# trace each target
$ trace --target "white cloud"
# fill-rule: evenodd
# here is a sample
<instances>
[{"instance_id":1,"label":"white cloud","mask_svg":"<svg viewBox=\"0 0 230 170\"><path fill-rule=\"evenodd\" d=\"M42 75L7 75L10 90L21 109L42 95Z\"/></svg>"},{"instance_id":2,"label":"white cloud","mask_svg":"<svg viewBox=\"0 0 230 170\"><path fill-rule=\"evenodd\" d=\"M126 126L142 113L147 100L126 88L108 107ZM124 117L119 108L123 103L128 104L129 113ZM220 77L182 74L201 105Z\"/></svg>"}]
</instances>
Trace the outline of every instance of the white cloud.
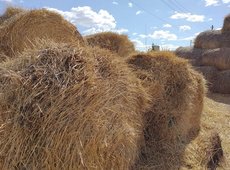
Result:
<instances>
[{"instance_id":1,"label":"white cloud","mask_svg":"<svg viewBox=\"0 0 230 170\"><path fill-rule=\"evenodd\" d=\"M88 35L102 32L109 31L114 32L119 34L123 34L129 32L128 29L120 28L122 29L113 29L109 30L97 29L93 27L91 28L86 30L82 32L84 35Z\"/></svg>"},{"instance_id":2,"label":"white cloud","mask_svg":"<svg viewBox=\"0 0 230 170\"><path fill-rule=\"evenodd\" d=\"M181 25L183 26L179 26L179 30L184 31L191 30L191 27L187 25Z\"/></svg>"},{"instance_id":3,"label":"white cloud","mask_svg":"<svg viewBox=\"0 0 230 170\"><path fill-rule=\"evenodd\" d=\"M135 32L131 34L134 36L136 36L138 34Z\"/></svg>"},{"instance_id":4,"label":"white cloud","mask_svg":"<svg viewBox=\"0 0 230 170\"><path fill-rule=\"evenodd\" d=\"M209 18L208 21L213 21L213 18Z\"/></svg>"},{"instance_id":5,"label":"white cloud","mask_svg":"<svg viewBox=\"0 0 230 170\"><path fill-rule=\"evenodd\" d=\"M164 24L163 27L165 28L169 28L173 26L169 24L168 24Z\"/></svg>"},{"instance_id":6,"label":"white cloud","mask_svg":"<svg viewBox=\"0 0 230 170\"><path fill-rule=\"evenodd\" d=\"M136 15L139 15L143 13L143 11L139 10L136 12Z\"/></svg>"},{"instance_id":7,"label":"white cloud","mask_svg":"<svg viewBox=\"0 0 230 170\"><path fill-rule=\"evenodd\" d=\"M173 12L175 13L169 17L172 19L186 19L187 21L194 22L204 22L205 16L203 15L199 15L188 13L180 13L176 11L177 12Z\"/></svg>"},{"instance_id":8,"label":"white cloud","mask_svg":"<svg viewBox=\"0 0 230 170\"><path fill-rule=\"evenodd\" d=\"M187 41L195 39L195 36L188 36L190 37L186 37L179 40L186 41Z\"/></svg>"},{"instance_id":9,"label":"white cloud","mask_svg":"<svg viewBox=\"0 0 230 170\"><path fill-rule=\"evenodd\" d=\"M91 7L87 6L82 6L84 7L74 7L69 11L63 11L53 8L45 8L47 9L58 13L62 15L69 21L77 26L81 26L87 29L83 31L83 34L90 34L94 33L107 31L111 31L119 33L124 33L128 32L128 30L123 28L119 29L116 28L116 21L114 17L107 11L102 9L97 12L92 10Z\"/></svg>"},{"instance_id":10,"label":"white cloud","mask_svg":"<svg viewBox=\"0 0 230 170\"><path fill-rule=\"evenodd\" d=\"M10 3L14 1L12 0L0 0L0 2Z\"/></svg>"},{"instance_id":11,"label":"white cloud","mask_svg":"<svg viewBox=\"0 0 230 170\"><path fill-rule=\"evenodd\" d=\"M218 6L219 4L219 0L205 0L205 4L206 8L208 6Z\"/></svg>"},{"instance_id":12,"label":"white cloud","mask_svg":"<svg viewBox=\"0 0 230 170\"><path fill-rule=\"evenodd\" d=\"M114 1L113 0L112 4L117 5L118 5L118 2Z\"/></svg>"},{"instance_id":13,"label":"white cloud","mask_svg":"<svg viewBox=\"0 0 230 170\"><path fill-rule=\"evenodd\" d=\"M148 37L148 35L140 34L139 37L144 38Z\"/></svg>"},{"instance_id":14,"label":"white cloud","mask_svg":"<svg viewBox=\"0 0 230 170\"><path fill-rule=\"evenodd\" d=\"M130 2L129 1L128 5L131 9L133 6L134 5Z\"/></svg>"},{"instance_id":15,"label":"white cloud","mask_svg":"<svg viewBox=\"0 0 230 170\"><path fill-rule=\"evenodd\" d=\"M230 1L230 0L222 0L223 3L229 3Z\"/></svg>"},{"instance_id":16,"label":"white cloud","mask_svg":"<svg viewBox=\"0 0 230 170\"><path fill-rule=\"evenodd\" d=\"M157 39L162 39L173 40L177 40L177 36L175 34L168 32L170 31L159 30L158 31L154 31L153 33L149 35L150 38Z\"/></svg>"},{"instance_id":17,"label":"white cloud","mask_svg":"<svg viewBox=\"0 0 230 170\"><path fill-rule=\"evenodd\" d=\"M179 46L178 45L168 44L162 44L164 45L160 45L161 50L176 50Z\"/></svg>"},{"instance_id":18,"label":"white cloud","mask_svg":"<svg viewBox=\"0 0 230 170\"><path fill-rule=\"evenodd\" d=\"M159 27L155 26L154 27L150 27L150 29L157 29Z\"/></svg>"},{"instance_id":19,"label":"white cloud","mask_svg":"<svg viewBox=\"0 0 230 170\"><path fill-rule=\"evenodd\" d=\"M131 40L134 44L136 49L140 50L141 51L146 51L152 46L150 45L146 45L141 41L137 39L131 39Z\"/></svg>"}]
</instances>

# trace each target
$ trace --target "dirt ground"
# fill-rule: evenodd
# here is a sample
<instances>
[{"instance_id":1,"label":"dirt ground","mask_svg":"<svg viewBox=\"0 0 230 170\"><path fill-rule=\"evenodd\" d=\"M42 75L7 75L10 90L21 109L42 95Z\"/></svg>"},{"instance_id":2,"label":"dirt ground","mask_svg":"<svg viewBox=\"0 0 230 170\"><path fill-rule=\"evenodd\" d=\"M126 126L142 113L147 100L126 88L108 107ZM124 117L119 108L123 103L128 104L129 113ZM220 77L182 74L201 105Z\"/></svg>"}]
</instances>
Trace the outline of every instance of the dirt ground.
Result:
<instances>
[{"instance_id":1,"label":"dirt ground","mask_svg":"<svg viewBox=\"0 0 230 170\"><path fill-rule=\"evenodd\" d=\"M208 94L205 100L204 112L203 113L201 120L202 128L205 130L214 130L218 133L220 137L222 142L222 146L224 154L225 160L225 167L220 169L230 169L230 119L230 94L226 95L220 94Z\"/></svg>"}]
</instances>

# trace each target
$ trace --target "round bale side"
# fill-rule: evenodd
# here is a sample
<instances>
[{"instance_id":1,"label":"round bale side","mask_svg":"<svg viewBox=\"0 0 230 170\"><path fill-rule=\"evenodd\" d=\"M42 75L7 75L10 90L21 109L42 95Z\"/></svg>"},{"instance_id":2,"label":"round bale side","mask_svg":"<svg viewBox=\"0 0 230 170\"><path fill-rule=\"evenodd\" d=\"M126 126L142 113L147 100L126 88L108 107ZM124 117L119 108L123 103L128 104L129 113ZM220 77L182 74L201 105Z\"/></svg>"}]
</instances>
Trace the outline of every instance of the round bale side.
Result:
<instances>
[{"instance_id":1,"label":"round bale side","mask_svg":"<svg viewBox=\"0 0 230 170\"><path fill-rule=\"evenodd\" d=\"M25 53L20 57L1 64L0 85L0 92L1 96L0 105L0 114L5 123L0 126L0 155L5 169L98 169L129 169L134 163L141 143L143 127L142 114L148 106L148 96L136 77L132 75L126 64L122 61L117 60L116 54L112 54L108 51L97 48L73 47L66 45L47 42L48 46L43 47L38 50L29 51Z\"/></svg>"},{"instance_id":2,"label":"round bale side","mask_svg":"<svg viewBox=\"0 0 230 170\"><path fill-rule=\"evenodd\" d=\"M145 147L142 148L142 151L136 164L137 169L162 169L178 169L180 166L184 146L197 135L200 128L200 118L203 108L203 100L205 89L203 77L200 74L193 70L186 60L177 57L169 52L155 52L147 54L143 53L130 56L127 60L127 62L134 72L140 79L144 88L152 96L151 109L144 114L145 122L145 129L144 133L145 137Z\"/></svg>"},{"instance_id":3,"label":"round bale side","mask_svg":"<svg viewBox=\"0 0 230 170\"><path fill-rule=\"evenodd\" d=\"M230 48L216 48L218 49L206 50L202 55L201 61L202 65L207 66L213 66L220 70L226 70L230 69Z\"/></svg>"},{"instance_id":4,"label":"round bale side","mask_svg":"<svg viewBox=\"0 0 230 170\"><path fill-rule=\"evenodd\" d=\"M175 54L179 57L184 58L189 60L191 64L195 66L200 66L201 64L201 60L200 62L202 54L202 53L204 50L196 48L190 47L180 47L176 49Z\"/></svg>"},{"instance_id":5,"label":"round bale side","mask_svg":"<svg viewBox=\"0 0 230 170\"><path fill-rule=\"evenodd\" d=\"M134 52L135 51L134 44L130 41L126 35L121 35L117 33L109 32L102 32L104 33L99 33L87 36L84 37L87 43L91 46L99 46L100 48L104 48L116 53L123 57L127 57L129 54Z\"/></svg>"},{"instance_id":6,"label":"round bale side","mask_svg":"<svg viewBox=\"0 0 230 170\"><path fill-rule=\"evenodd\" d=\"M207 82L208 89L211 91L215 90L214 89L214 82L216 81L216 77L217 77L219 71L214 67L212 66L203 66L199 67L195 67L195 69L203 75Z\"/></svg>"},{"instance_id":7,"label":"round bale side","mask_svg":"<svg viewBox=\"0 0 230 170\"><path fill-rule=\"evenodd\" d=\"M32 48L30 47L36 46L37 39L50 39L57 42L64 43L77 43L84 44L82 36L80 35L75 26L68 22L60 15L54 12L43 9L40 10L33 10L20 13L11 18L10 20L3 23L0 28L0 47L7 56L12 57L22 52L27 48Z\"/></svg>"},{"instance_id":8,"label":"round bale side","mask_svg":"<svg viewBox=\"0 0 230 170\"><path fill-rule=\"evenodd\" d=\"M189 124L189 116L193 116L198 117L197 120L199 120L202 110L203 104L204 90L205 92L204 81L202 76L192 69L186 60L177 57L171 53L167 52L156 52L158 53L143 54L139 54L131 56L127 61L130 66L141 80L143 85L152 97L152 110L146 113L145 117L146 121L146 137L153 139L159 138L160 139L170 139L187 138L188 133L191 129L195 129L196 132L199 128L199 121L194 124L194 122L189 125L187 123L183 128L184 119L188 119ZM197 112L193 114L194 107L198 107ZM199 104L193 106L194 101L199 101ZM201 96L197 97L197 93L201 92ZM184 114L187 117L183 117Z\"/></svg>"},{"instance_id":9,"label":"round bale side","mask_svg":"<svg viewBox=\"0 0 230 170\"><path fill-rule=\"evenodd\" d=\"M213 92L225 94L230 94L230 70L224 70L226 71L222 71L218 72L218 73L214 82L213 83Z\"/></svg>"},{"instance_id":10,"label":"round bale side","mask_svg":"<svg viewBox=\"0 0 230 170\"><path fill-rule=\"evenodd\" d=\"M222 26L222 30L223 34L225 32L230 32L230 14L228 14L224 19L223 28Z\"/></svg>"},{"instance_id":11,"label":"round bale side","mask_svg":"<svg viewBox=\"0 0 230 170\"><path fill-rule=\"evenodd\" d=\"M221 46L222 37L221 32L220 30L212 30L210 31L205 31L201 33L196 37L194 47L196 48L207 49L211 49L220 48Z\"/></svg>"}]
</instances>

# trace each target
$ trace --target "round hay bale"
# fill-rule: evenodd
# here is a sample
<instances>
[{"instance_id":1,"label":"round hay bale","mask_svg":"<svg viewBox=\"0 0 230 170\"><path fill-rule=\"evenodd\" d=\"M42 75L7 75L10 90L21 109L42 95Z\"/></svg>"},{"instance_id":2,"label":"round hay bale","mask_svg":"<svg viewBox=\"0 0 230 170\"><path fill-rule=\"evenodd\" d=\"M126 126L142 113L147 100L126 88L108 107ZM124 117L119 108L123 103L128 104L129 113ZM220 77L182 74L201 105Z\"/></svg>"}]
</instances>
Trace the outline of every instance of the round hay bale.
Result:
<instances>
[{"instance_id":1,"label":"round hay bale","mask_svg":"<svg viewBox=\"0 0 230 170\"><path fill-rule=\"evenodd\" d=\"M214 85L215 80L216 82L216 78L217 76L219 71L214 67L212 66L203 66L199 67L195 67L195 69L203 75L207 82L208 89L211 91L213 91Z\"/></svg>"},{"instance_id":2,"label":"round hay bale","mask_svg":"<svg viewBox=\"0 0 230 170\"><path fill-rule=\"evenodd\" d=\"M147 138L155 139L159 137L161 139L177 139L182 136L187 135L189 125L186 124L185 129L181 128L177 128L182 125L178 122L182 121L183 115L189 112L187 116L190 114L194 114L198 117L200 117L201 111L197 113L191 113L195 108L191 109L192 105L191 104L193 100L197 94L197 91L203 91L204 91L204 83L201 75L191 69L190 65L186 61L175 56L171 53L165 52L156 53L142 54L138 54L134 55L127 59L127 61L130 66L141 80L143 85L147 90L152 97L152 106L151 111L147 112L145 116L146 121L146 134ZM200 109L197 110L202 110L203 97L204 96L198 96L201 98L195 100L201 103Z\"/></svg>"},{"instance_id":3,"label":"round hay bale","mask_svg":"<svg viewBox=\"0 0 230 170\"><path fill-rule=\"evenodd\" d=\"M24 9L20 8L12 7L8 7L5 11L3 15L0 16L0 25L5 21L14 16L20 13L26 11Z\"/></svg>"},{"instance_id":4,"label":"round hay bale","mask_svg":"<svg viewBox=\"0 0 230 170\"><path fill-rule=\"evenodd\" d=\"M220 30L208 30L210 31L205 31L201 33L196 37L194 47L196 48L207 49L211 49L220 48L221 46L222 37L221 32Z\"/></svg>"},{"instance_id":5,"label":"round hay bale","mask_svg":"<svg viewBox=\"0 0 230 170\"><path fill-rule=\"evenodd\" d=\"M226 70L230 69L230 48L216 48L218 49L206 50L202 55L201 61L202 65L209 66L213 66L220 70Z\"/></svg>"},{"instance_id":6,"label":"round hay bale","mask_svg":"<svg viewBox=\"0 0 230 170\"><path fill-rule=\"evenodd\" d=\"M116 33L110 32L102 32L104 33L99 33L87 36L84 37L86 41L88 44L89 45L93 47L95 46L99 46L100 48L104 48L116 53L123 57L127 57L129 54L134 52L135 50L133 43L130 41L126 35L121 35Z\"/></svg>"},{"instance_id":7,"label":"round hay bale","mask_svg":"<svg viewBox=\"0 0 230 170\"><path fill-rule=\"evenodd\" d=\"M201 60L200 62L202 54L202 53L204 50L196 48L190 47L180 47L176 49L175 54L180 57L183 58L188 59L192 65L196 66L200 66L201 64Z\"/></svg>"},{"instance_id":8,"label":"round hay bale","mask_svg":"<svg viewBox=\"0 0 230 170\"><path fill-rule=\"evenodd\" d=\"M4 22L0 28L0 47L7 56L13 57L19 53L23 52L27 48L31 48L29 47L35 46L36 39L51 39L57 42L70 43L77 43L84 44L83 39L77 30L75 26L68 22L60 15L54 12L43 9L39 10L33 10L19 13L13 17L8 21Z\"/></svg>"},{"instance_id":9,"label":"round hay bale","mask_svg":"<svg viewBox=\"0 0 230 170\"><path fill-rule=\"evenodd\" d=\"M136 166L140 169L154 169L155 166L159 169L173 169L172 167L178 168L183 151L183 146L197 135L200 127L200 118L203 107L203 99L205 91L204 81L201 75L195 71L191 69L191 67L186 60L177 57L169 52L154 52L146 54L142 53L130 56L127 60L127 62L134 72L140 79L147 92L152 96L151 106L152 106L150 110L144 114L145 121L145 129L144 133L146 146L142 150L139 161Z\"/></svg>"},{"instance_id":10,"label":"round hay bale","mask_svg":"<svg viewBox=\"0 0 230 170\"><path fill-rule=\"evenodd\" d=\"M225 32L230 32L230 14L228 14L224 19L223 28L222 26L222 30L223 34Z\"/></svg>"},{"instance_id":11,"label":"round hay bale","mask_svg":"<svg viewBox=\"0 0 230 170\"><path fill-rule=\"evenodd\" d=\"M222 71L218 72L216 78L213 83L213 87L212 91L218 93L226 94L230 94L230 70L224 70L226 71Z\"/></svg>"},{"instance_id":12,"label":"round hay bale","mask_svg":"<svg viewBox=\"0 0 230 170\"><path fill-rule=\"evenodd\" d=\"M26 53L20 57L0 65L1 70L0 79L0 93L3 94L0 101L0 109L1 115L4 119L4 124L1 125L0 134L1 138L0 143L0 158L3 160L5 169L116 169L129 169L134 162L138 153L142 134L143 119L141 113L148 104L148 97L144 90L136 77L132 75L124 61L118 61L116 54L112 54L106 50L95 48L89 48L81 47L73 48L67 45L47 43L49 47L31 51Z\"/></svg>"},{"instance_id":13,"label":"round hay bale","mask_svg":"<svg viewBox=\"0 0 230 170\"><path fill-rule=\"evenodd\" d=\"M221 47L225 47L230 48L230 32L225 32L223 33L222 34L221 43Z\"/></svg>"}]
</instances>

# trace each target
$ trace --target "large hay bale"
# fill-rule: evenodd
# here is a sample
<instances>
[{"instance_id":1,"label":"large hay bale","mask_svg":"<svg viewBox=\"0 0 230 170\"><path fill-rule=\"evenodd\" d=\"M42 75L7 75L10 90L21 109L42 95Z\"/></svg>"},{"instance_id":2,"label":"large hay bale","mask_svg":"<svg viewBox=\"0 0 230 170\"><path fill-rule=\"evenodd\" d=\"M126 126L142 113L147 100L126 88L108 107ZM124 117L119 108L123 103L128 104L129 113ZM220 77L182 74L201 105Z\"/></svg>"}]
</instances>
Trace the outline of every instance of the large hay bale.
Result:
<instances>
[{"instance_id":1,"label":"large hay bale","mask_svg":"<svg viewBox=\"0 0 230 170\"><path fill-rule=\"evenodd\" d=\"M209 66L213 66L220 70L226 70L230 69L230 48L216 48L218 49L206 50L202 55L201 61L202 65Z\"/></svg>"},{"instance_id":2,"label":"large hay bale","mask_svg":"<svg viewBox=\"0 0 230 170\"><path fill-rule=\"evenodd\" d=\"M217 73L219 74L217 74L214 82L213 83L213 87L212 91L218 93L226 94L230 94L230 70L225 70L227 71L221 71Z\"/></svg>"},{"instance_id":3,"label":"large hay bale","mask_svg":"<svg viewBox=\"0 0 230 170\"><path fill-rule=\"evenodd\" d=\"M214 67L212 66L203 66L199 67L195 67L195 69L203 75L207 82L206 84L207 84L209 90L212 91L213 91L214 85L215 80L216 82L216 78L217 76L219 71Z\"/></svg>"},{"instance_id":4,"label":"large hay bale","mask_svg":"<svg viewBox=\"0 0 230 170\"><path fill-rule=\"evenodd\" d=\"M104 48L116 53L123 57L127 57L129 54L134 52L135 50L133 43L130 41L126 35L121 35L116 33L110 32L102 32L104 33L99 33L87 36L84 37L87 43L91 46L99 46L100 48Z\"/></svg>"},{"instance_id":5,"label":"large hay bale","mask_svg":"<svg viewBox=\"0 0 230 170\"><path fill-rule=\"evenodd\" d=\"M132 165L138 153L142 132L143 121L141 113L147 105L148 97L136 77L132 75L127 66L124 62L118 60L116 54L112 54L108 51L97 48L73 48L66 45L48 43L48 47L26 53L20 57L6 63L1 64L0 85L1 100L0 101L0 113L5 122L0 127L0 157L3 161L4 168L9 169L129 169Z\"/></svg>"},{"instance_id":6,"label":"large hay bale","mask_svg":"<svg viewBox=\"0 0 230 170\"><path fill-rule=\"evenodd\" d=\"M83 39L77 30L75 26L68 22L60 15L54 12L43 9L40 10L34 10L18 13L20 14L16 15L3 23L0 28L0 48L8 57L13 57L19 53L23 52L27 48L33 46L36 41L36 39L40 39L44 38L51 39L57 42L71 43L78 43L83 44Z\"/></svg>"},{"instance_id":7,"label":"large hay bale","mask_svg":"<svg viewBox=\"0 0 230 170\"><path fill-rule=\"evenodd\" d=\"M146 146L142 148L142 152L140 156L140 160L137 164L138 168L172 169L173 166L178 166L179 164L181 155L183 151L183 146L197 135L200 127L200 118L203 107L203 99L205 91L204 82L202 76L192 69L186 60L177 57L171 53L167 52L158 52L146 54L142 53L131 56L127 59L127 62L134 71L134 72L141 80L143 85L148 93L152 96L151 109L144 114L145 121L145 138Z\"/></svg>"},{"instance_id":8,"label":"large hay bale","mask_svg":"<svg viewBox=\"0 0 230 170\"><path fill-rule=\"evenodd\" d=\"M189 60L191 64L195 66L200 66L201 64L201 60L200 62L202 54L202 53L204 50L196 48L190 47L180 47L176 49L175 54L178 56Z\"/></svg>"},{"instance_id":9,"label":"large hay bale","mask_svg":"<svg viewBox=\"0 0 230 170\"><path fill-rule=\"evenodd\" d=\"M220 30L208 30L210 31L205 31L201 33L196 37L194 47L196 48L207 49L211 49L220 48L221 46L222 37L221 32Z\"/></svg>"},{"instance_id":10,"label":"large hay bale","mask_svg":"<svg viewBox=\"0 0 230 170\"><path fill-rule=\"evenodd\" d=\"M214 170L223 163L223 151L222 149L220 137L218 133L214 132L209 133L205 132L202 132L197 138L188 145L185 151L184 160L184 166L188 168L189 169L207 169Z\"/></svg>"},{"instance_id":11,"label":"large hay bale","mask_svg":"<svg viewBox=\"0 0 230 170\"><path fill-rule=\"evenodd\" d=\"M222 30L223 34L225 32L230 32L230 14L228 14L224 19L223 28L222 26Z\"/></svg>"},{"instance_id":12,"label":"large hay bale","mask_svg":"<svg viewBox=\"0 0 230 170\"><path fill-rule=\"evenodd\" d=\"M222 34L221 43L221 47L225 47L230 48L230 32L225 32L223 33Z\"/></svg>"}]
</instances>

